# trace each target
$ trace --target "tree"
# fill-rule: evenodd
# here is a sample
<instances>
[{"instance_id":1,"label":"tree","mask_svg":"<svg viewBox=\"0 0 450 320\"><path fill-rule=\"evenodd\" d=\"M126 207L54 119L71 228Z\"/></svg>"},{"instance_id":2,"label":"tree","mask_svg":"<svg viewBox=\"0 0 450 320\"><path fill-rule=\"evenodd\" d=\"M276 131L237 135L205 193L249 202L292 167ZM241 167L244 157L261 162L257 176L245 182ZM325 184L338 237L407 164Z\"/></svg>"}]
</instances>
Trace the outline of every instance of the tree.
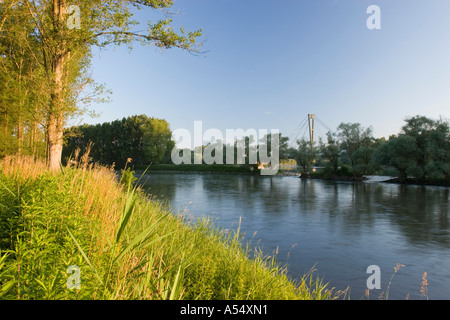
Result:
<instances>
[{"instance_id":1,"label":"tree","mask_svg":"<svg viewBox=\"0 0 450 320\"><path fill-rule=\"evenodd\" d=\"M362 175L364 173L370 159L371 149L371 144L373 143L372 130L371 128L364 128L358 123L341 123L338 127L337 135L340 139L340 145L345 157L351 164L353 175L355 177Z\"/></svg>"},{"instance_id":2,"label":"tree","mask_svg":"<svg viewBox=\"0 0 450 320\"><path fill-rule=\"evenodd\" d=\"M302 140L297 140L298 149L297 150L297 154L295 160L296 160L298 165L302 168L302 173L306 174L310 169L312 167L313 163L317 156L317 152L316 148L311 147L311 142L304 139L300 139Z\"/></svg>"},{"instance_id":3,"label":"tree","mask_svg":"<svg viewBox=\"0 0 450 320\"><path fill-rule=\"evenodd\" d=\"M379 164L395 168L398 172L399 181L406 182L408 178L413 178L418 181L439 181L450 182L450 127L448 122L441 119L435 121L423 116L416 116L405 120L406 124L402 128L400 134L396 136L391 136L387 142L379 141L379 145L373 153L373 159Z\"/></svg>"},{"instance_id":4,"label":"tree","mask_svg":"<svg viewBox=\"0 0 450 320\"><path fill-rule=\"evenodd\" d=\"M170 156L172 150L175 146L175 143L172 139L172 133L170 130L169 124L164 120L151 118L153 119L149 119L148 123L143 126L143 146L145 158L146 162L156 165L162 162L165 156Z\"/></svg>"},{"instance_id":5,"label":"tree","mask_svg":"<svg viewBox=\"0 0 450 320\"><path fill-rule=\"evenodd\" d=\"M86 86L92 85L92 80L86 75L90 65L91 51L93 46L104 47L108 45L127 45L131 48L132 44L136 42L145 45L155 45L161 48L177 47L192 52L199 52L196 40L201 34L201 30L187 33L182 27L177 34L170 25L173 20L163 19L154 23L148 22L147 34L131 30L140 23L133 19L133 9L140 10L146 8L165 11L173 5L173 0L92 0L88 1L74 0L69 3L65 0L45 0L41 1L23 0L5 0L0 3L2 15L0 22L2 33L9 33L15 24L13 18L25 24L30 31L27 38L33 39L37 46L25 46L30 56L37 61L42 71L45 90L41 95L47 98L43 108L45 123L47 150L47 162L50 169L57 169L61 160L63 141L63 130L65 122L68 118L80 111L80 94ZM16 44L22 44L17 37ZM98 88L94 85L94 92Z\"/></svg>"},{"instance_id":6,"label":"tree","mask_svg":"<svg viewBox=\"0 0 450 320\"><path fill-rule=\"evenodd\" d=\"M376 146L375 139L371 137L365 137L361 142L361 144L355 151L352 156L353 164L354 162L353 169L353 176L362 176L366 174L371 174L374 170L376 166L372 162L372 155L374 150Z\"/></svg>"},{"instance_id":7,"label":"tree","mask_svg":"<svg viewBox=\"0 0 450 320\"><path fill-rule=\"evenodd\" d=\"M374 157L378 163L388 166L392 166L398 171L399 175L398 177L401 182L405 182L409 174L413 173L417 168L417 163L416 159L418 154L420 151L416 145L413 137L407 135L401 134L402 135L390 137L389 141L380 145L374 152Z\"/></svg>"},{"instance_id":8,"label":"tree","mask_svg":"<svg viewBox=\"0 0 450 320\"><path fill-rule=\"evenodd\" d=\"M434 171L433 175L436 175L436 169L441 170L447 177L449 172L446 167L450 160L448 157L449 143L449 128L448 123L441 120L435 121L426 117L419 115L405 120L406 124L402 128L402 133L414 139L414 143L417 148L417 152L413 155L417 166L413 169L415 177L422 180L426 179L427 173Z\"/></svg>"},{"instance_id":9,"label":"tree","mask_svg":"<svg viewBox=\"0 0 450 320\"><path fill-rule=\"evenodd\" d=\"M441 119L435 123L435 129L429 133L428 142L427 148L431 156L430 161L426 164L425 169L427 176L433 179L450 181L450 128L449 123L444 121Z\"/></svg>"},{"instance_id":10,"label":"tree","mask_svg":"<svg viewBox=\"0 0 450 320\"><path fill-rule=\"evenodd\" d=\"M283 137L281 133L279 135L279 156L280 160L284 160L289 159L290 155L289 144L289 138L287 137Z\"/></svg>"},{"instance_id":11,"label":"tree","mask_svg":"<svg viewBox=\"0 0 450 320\"><path fill-rule=\"evenodd\" d=\"M327 144L323 143L322 139L319 139L319 150L322 155L323 158L328 161L332 169L332 174L336 174L337 170L338 170L340 154L340 146L335 134L334 135L331 131L327 132Z\"/></svg>"},{"instance_id":12,"label":"tree","mask_svg":"<svg viewBox=\"0 0 450 320\"><path fill-rule=\"evenodd\" d=\"M38 47L36 40L28 36L33 32L32 23L32 18L26 16L26 8L15 0L15 3L0 3L0 111L1 115L0 122L2 129L0 133L0 155L16 153L21 154L33 154L37 157L41 152L41 137L39 126L42 121L42 117L38 110L40 100L38 94L41 88L42 73L39 72L40 66L35 56L29 54L28 47L34 50Z\"/></svg>"},{"instance_id":13,"label":"tree","mask_svg":"<svg viewBox=\"0 0 450 320\"><path fill-rule=\"evenodd\" d=\"M95 125L85 125L73 127L66 129L64 134L65 138L65 146L63 154L64 160L72 158L78 148L82 151L87 148L88 145L92 143L90 155L93 160L104 165L110 165L114 164L118 167L124 167L130 157L133 165L140 165L157 164L165 159L169 159L174 143L171 139L172 135L169 125L166 121L162 119L150 118L145 115L136 115L122 119Z\"/></svg>"}]
</instances>

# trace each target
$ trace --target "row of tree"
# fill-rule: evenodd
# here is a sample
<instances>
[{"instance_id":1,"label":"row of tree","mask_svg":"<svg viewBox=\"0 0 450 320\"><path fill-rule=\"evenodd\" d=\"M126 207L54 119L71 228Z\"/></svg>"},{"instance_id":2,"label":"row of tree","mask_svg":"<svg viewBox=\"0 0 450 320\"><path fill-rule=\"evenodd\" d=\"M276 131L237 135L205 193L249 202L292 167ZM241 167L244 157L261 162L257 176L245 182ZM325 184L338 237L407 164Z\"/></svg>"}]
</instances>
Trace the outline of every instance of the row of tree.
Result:
<instances>
[{"instance_id":1,"label":"row of tree","mask_svg":"<svg viewBox=\"0 0 450 320\"><path fill-rule=\"evenodd\" d=\"M342 123L338 126L336 132L327 132L327 142L320 139L317 146L311 146L309 141L302 139L297 141L298 148L288 150L288 157L296 159L303 172L307 172L316 164L324 167L323 172L329 176L341 174L350 174L355 178L374 173L387 168L393 168L400 181L404 182L409 178L422 181L450 181L450 129L448 121L440 120L433 120L423 116L416 116L405 120L406 123L399 134L390 136L388 140L384 138L374 139L371 128L364 128L358 123ZM348 172L341 168L349 168Z\"/></svg>"},{"instance_id":2,"label":"row of tree","mask_svg":"<svg viewBox=\"0 0 450 320\"><path fill-rule=\"evenodd\" d=\"M272 135L264 135L258 142L254 136L247 136L235 140L233 144L226 144L220 140L213 141L194 149L175 149L175 142L167 120L152 118L145 115L136 115L111 122L93 125L86 124L67 128L64 133L63 164L80 160L80 156L88 151L90 160L103 165L110 165L114 164L116 168L121 168L126 166L130 158L132 162L131 166L141 168L149 165L172 164L178 160L185 164L208 164L212 161L217 164L252 165L256 168L258 163L265 162L272 156ZM277 134L281 145L279 149L283 158L287 157L287 138ZM209 155L209 161L205 155ZM262 154L260 149L264 149Z\"/></svg>"},{"instance_id":3,"label":"row of tree","mask_svg":"<svg viewBox=\"0 0 450 320\"><path fill-rule=\"evenodd\" d=\"M283 137L280 133L275 134L266 134L259 139L252 135L238 138L236 136L233 143L226 143L220 139L208 143L199 147L194 148L194 150L188 148L184 149L175 149L173 153L179 161L185 164L212 164L211 162L218 164L225 164L250 166L258 167L258 164L264 163L270 160L276 154L272 154L272 139L278 137L279 152L284 152L280 150L287 150L286 146L287 138ZM285 158L285 154L281 157Z\"/></svg>"},{"instance_id":4,"label":"row of tree","mask_svg":"<svg viewBox=\"0 0 450 320\"><path fill-rule=\"evenodd\" d=\"M356 179L366 175L381 173L387 169L394 170L400 180L405 182L409 177L423 181L450 181L450 130L449 123L443 120L433 120L423 116L417 116L407 120L400 133L389 137L377 139L373 137L372 128L365 128L358 123L341 123L335 132L327 132L326 141L320 138L318 144L312 146L309 140L301 139L296 141L297 145L295 148L290 147L289 139L278 133L279 147L279 158L282 162L294 158L303 173L309 173L314 166L319 167L322 174L326 176L350 176ZM69 159L79 149L87 148L92 142L91 156L94 161L107 165L114 164L118 167L124 167L130 157L133 161L133 165L146 166L150 164L171 163L173 152L177 152L184 163L198 163L198 152L209 155L217 163L227 164L231 161L227 152L233 152L232 164L250 165L261 162L260 148L267 150L267 155L271 157L272 135L265 136L258 141L252 136L236 140L233 145L228 145L219 140L204 145L201 150L176 150L169 124L164 120L139 115L103 124L78 126L67 129L65 135L64 159ZM202 163L206 163L204 157Z\"/></svg>"},{"instance_id":5,"label":"row of tree","mask_svg":"<svg viewBox=\"0 0 450 320\"><path fill-rule=\"evenodd\" d=\"M171 156L171 151L175 145L169 125L165 120L154 118L150 118L145 115L138 116L133 116L101 124L76 126L66 129L64 134L65 140L65 145L63 149L63 161L70 161L75 158L75 155L84 153L89 147L89 155L93 161L105 165L115 165L116 168L124 168L130 158L133 165L145 166L151 164L169 163Z\"/></svg>"},{"instance_id":6,"label":"row of tree","mask_svg":"<svg viewBox=\"0 0 450 320\"><path fill-rule=\"evenodd\" d=\"M84 113L90 102L104 100L104 86L96 84L90 76L90 69L93 47L105 47L109 45L127 45L131 48L134 43L157 46L164 49L175 47L195 53L199 52L200 45L195 42L202 31L186 32L182 27L176 32L171 26L172 19L166 19L167 15L155 22L149 21L143 29L133 17L134 11L149 8L160 12L169 10L174 1L160 0L70 0L1 0L0 5L0 156L13 153L46 156L48 167L58 170L62 155L64 128L70 118Z\"/></svg>"}]
</instances>

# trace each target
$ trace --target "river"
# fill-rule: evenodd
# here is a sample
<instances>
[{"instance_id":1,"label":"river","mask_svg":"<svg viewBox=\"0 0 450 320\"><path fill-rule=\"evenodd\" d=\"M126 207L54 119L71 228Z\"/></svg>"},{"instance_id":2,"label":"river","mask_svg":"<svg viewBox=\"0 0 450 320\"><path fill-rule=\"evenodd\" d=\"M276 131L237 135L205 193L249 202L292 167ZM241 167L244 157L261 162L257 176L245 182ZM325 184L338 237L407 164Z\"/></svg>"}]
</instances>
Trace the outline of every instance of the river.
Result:
<instances>
[{"instance_id":1,"label":"river","mask_svg":"<svg viewBox=\"0 0 450 320\"><path fill-rule=\"evenodd\" d=\"M158 199L168 201L175 211L195 217L210 216L220 228L236 230L241 218L241 231L246 233L244 241L251 240L252 244L260 246L269 256L277 249L279 262L287 266L289 275L294 278L299 277L314 267L315 273L336 290L343 290L349 287L347 298L354 299L366 298L367 280L372 274L367 272L368 266L377 265L380 269L381 289L370 289L370 299L376 299L389 288L388 299L450 299L450 187L441 187L388 184L379 182L388 177L370 177L366 182L338 182L319 180L302 180L297 177L281 176L253 176L177 173L151 173L145 186L146 190ZM426 296L420 292L424 272L428 281ZM404 265L394 274L394 268L399 264Z\"/></svg>"}]
</instances>

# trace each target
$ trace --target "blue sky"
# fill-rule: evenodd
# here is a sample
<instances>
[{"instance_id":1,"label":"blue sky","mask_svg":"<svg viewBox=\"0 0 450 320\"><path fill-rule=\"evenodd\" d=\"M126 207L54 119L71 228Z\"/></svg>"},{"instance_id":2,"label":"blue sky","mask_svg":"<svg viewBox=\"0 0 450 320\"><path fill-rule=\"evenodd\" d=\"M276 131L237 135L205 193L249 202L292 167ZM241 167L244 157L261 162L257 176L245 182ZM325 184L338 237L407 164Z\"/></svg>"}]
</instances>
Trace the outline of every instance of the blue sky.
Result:
<instances>
[{"instance_id":1,"label":"blue sky","mask_svg":"<svg viewBox=\"0 0 450 320\"><path fill-rule=\"evenodd\" d=\"M93 76L97 82L106 84L113 92L111 103L91 106L101 117L92 119L85 116L83 123L98 123L138 114L144 114L168 120L172 130L180 128L193 130L194 121L203 121L203 128L232 129L278 129L287 137L309 113L313 113L330 128L335 129L340 122L358 122L367 127L372 126L376 138L398 133L405 118L419 114L434 118L450 118L450 1L446 0L281 0L277 1L257 0L177 0L173 9L180 12L173 17L175 26L183 25L187 31L203 28L205 55L195 56L178 49L163 51L154 47L141 47L137 44L131 53L125 47L109 48L100 52L96 51L93 61ZM368 5L378 5L381 10L381 30L370 30L365 26L369 16L366 12ZM142 20L159 18L152 10L139 13ZM327 130L317 123L318 134L325 134Z\"/></svg>"}]
</instances>

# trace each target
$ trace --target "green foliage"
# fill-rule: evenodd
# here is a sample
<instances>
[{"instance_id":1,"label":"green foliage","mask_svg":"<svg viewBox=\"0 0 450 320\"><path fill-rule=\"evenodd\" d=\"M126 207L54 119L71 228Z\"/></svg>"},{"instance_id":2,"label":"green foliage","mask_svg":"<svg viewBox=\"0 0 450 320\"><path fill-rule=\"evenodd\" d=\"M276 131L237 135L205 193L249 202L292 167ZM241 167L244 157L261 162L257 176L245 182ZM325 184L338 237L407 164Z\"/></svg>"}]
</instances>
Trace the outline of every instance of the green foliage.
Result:
<instances>
[{"instance_id":1,"label":"green foliage","mask_svg":"<svg viewBox=\"0 0 450 320\"><path fill-rule=\"evenodd\" d=\"M347 176L347 177L351 175L351 171L350 170L347 166L343 165L336 171L336 175L339 176Z\"/></svg>"},{"instance_id":2,"label":"green foliage","mask_svg":"<svg viewBox=\"0 0 450 320\"><path fill-rule=\"evenodd\" d=\"M279 159L282 160L289 159L290 157L289 143L288 144L289 138L290 137L283 137L282 134L279 134Z\"/></svg>"},{"instance_id":3,"label":"green foliage","mask_svg":"<svg viewBox=\"0 0 450 320\"><path fill-rule=\"evenodd\" d=\"M172 133L170 129L169 124L164 120L152 118L143 126L142 132L143 130L143 150L147 163L151 163L156 165L161 163L166 156L166 161L168 161L171 150L175 147L175 143L172 139Z\"/></svg>"},{"instance_id":4,"label":"green foliage","mask_svg":"<svg viewBox=\"0 0 450 320\"><path fill-rule=\"evenodd\" d=\"M80 23L79 27L71 28L67 22L75 17L67 11L69 3L62 0L50 0L31 2L18 2L14 0L2 0L0 4L0 114L0 126L0 156L14 152L43 156L42 143L45 138L48 164L53 169L57 169L61 160L62 142L61 138L66 120L84 114L92 101L103 102L109 99L103 98L105 90L103 85L96 84L90 76L90 71L93 46L104 47L110 45L126 45L131 49L133 44L152 45L164 49L179 48L198 55L201 45L197 41L202 34L201 30L188 32L181 26L177 32L172 26L172 20L166 18L167 10L173 5L173 1L145 0L126 1L114 0L71 1L70 5L78 6ZM155 22L149 21L143 28L133 16L136 10L152 9L163 13L162 18Z\"/></svg>"},{"instance_id":5,"label":"green foliage","mask_svg":"<svg viewBox=\"0 0 450 320\"><path fill-rule=\"evenodd\" d=\"M172 134L169 125L165 120L147 117L146 115L140 115L138 116L133 116L101 124L93 125L85 125L73 127L66 130L64 134L65 144L63 151L63 159L71 159L76 150L85 148L92 142L93 144L90 155L94 161L104 165L115 165L122 168L126 165L129 158L133 159L133 165L147 165L151 163L158 164L163 160L168 158L175 143L171 140Z\"/></svg>"},{"instance_id":6,"label":"green foliage","mask_svg":"<svg viewBox=\"0 0 450 320\"><path fill-rule=\"evenodd\" d=\"M340 147L343 152L342 157L343 155L344 160L351 164L353 177L360 177L363 175L371 172L370 162L374 144L374 139L372 136L372 128L364 128L358 123L341 123L338 127L337 136L340 140Z\"/></svg>"},{"instance_id":7,"label":"green foliage","mask_svg":"<svg viewBox=\"0 0 450 320\"><path fill-rule=\"evenodd\" d=\"M448 122L440 120L434 121L425 117L417 116L406 120L406 123L399 135L390 137L388 141L380 144L373 154L373 158L376 163L395 168L397 170L399 181L406 182L410 177L417 181L441 181L445 183L450 183L450 131Z\"/></svg>"},{"instance_id":8,"label":"green foliage","mask_svg":"<svg viewBox=\"0 0 450 320\"><path fill-rule=\"evenodd\" d=\"M66 285L67 275L66 271L69 265L78 265L81 269L84 284L94 289L97 285L88 270L85 262L67 233L66 227L70 228L75 235L80 238L82 246L89 247L90 236L94 232L99 232L98 227L94 221L87 220L79 214L80 205L77 198L61 192L59 186L60 180L51 176L42 176L34 181L21 184L17 181L9 181L9 183L17 183L15 190L8 188L5 184L0 188L1 210L2 219L10 212L15 212L14 217L16 221L11 227L9 235L9 248L2 251L2 258L4 262L0 284L2 288L2 299L84 299L85 295L76 291L68 291ZM3 180L9 180L2 175Z\"/></svg>"},{"instance_id":9,"label":"green foliage","mask_svg":"<svg viewBox=\"0 0 450 320\"><path fill-rule=\"evenodd\" d=\"M132 187L137 179L134 174L136 174L135 173L134 169L133 171L129 168L125 169L127 170L121 169L121 177L120 182L128 188Z\"/></svg>"},{"instance_id":10,"label":"green foliage","mask_svg":"<svg viewBox=\"0 0 450 320\"><path fill-rule=\"evenodd\" d=\"M368 174L381 173L395 174L401 182L415 181L416 182L448 185L450 181L450 135L449 122L442 120L433 120L420 115L406 120L399 135L392 136L387 140L383 138L379 139L374 139L371 134L371 129L363 129L359 123L340 123L337 133L327 132L327 143L320 142L320 156L318 160L325 167L319 172L311 176L322 176L328 178L352 175L356 179ZM349 170L344 170L345 165L350 166Z\"/></svg>"},{"instance_id":11,"label":"green foliage","mask_svg":"<svg viewBox=\"0 0 450 320\"><path fill-rule=\"evenodd\" d=\"M297 162L297 163L302 169L302 173L306 173L310 170L313 165L313 164L317 157L317 149L311 146L310 142L305 140L306 139L302 139L297 141L298 148L294 158Z\"/></svg>"},{"instance_id":12,"label":"green foliage","mask_svg":"<svg viewBox=\"0 0 450 320\"><path fill-rule=\"evenodd\" d=\"M9 250L13 248L15 240L17 236L17 227L21 214L20 205L21 201L20 194L20 189L23 189L23 186L19 186L15 183L5 178L3 174L0 174L0 188L2 189L0 201L0 250Z\"/></svg>"},{"instance_id":13,"label":"green foliage","mask_svg":"<svg viewBox=\"0 0 450 320\"><path fill-rule=\"evenodd\" d=\"M322 153L322 157L331 165L329 167L331 168L332 174L335 174L338 169L340 156L340 148L339 143L336 137L333 133L329 132L327 132L327 143L323 143L322 139L319 140L319 151Z\"/></svg>"},{"instance_id":14,"label":"green foliage","mask_svg":"<svg viewBox=\"0 0 450 320\"><path fill-rule=\"evenodd\" d=\"M175 215L160 202L152 200L137 188L121 189L114 176L102 169L71 168L62 168L58 175L47 172L36 177L15 178L11 175L0 174L0 213L2 218L16 219L16 223L1 226L2 248L0 252L0 299L7 299L247 299L329 299L334 297L320 279L314 279L311 272L297 282L293 282L287 277L285 268L278 265L274 256L266 256L257 247L243 246L242 235L239 228L234 233L218 229L206 218L194 221ZM72 290L67 287L67 267L77 265L81 270L81 288Z\"/></svg>"},{"instance_id":15,"label":"green foliage","mask_svg":"<svg viewBox=\"0 0 450 320\"><path fill-rule=\"evenodd\" d=\"M28 49L36 47L36 40L28 35L34 31L31 23L33 19L27 12L26 5L11 6L9 1L1 1L0 6L0 15L1 19L0 30L0 157L11 154L34 155L41 158L45 152L45 146L43 142L44 133L39 124L42 120L42 115L39 111L40 100L46 94L44 89L36 85L44 76L39 72L40 66L36 59L40 54L33 56L29 54Z\"/></svg>"}]
</instances>

